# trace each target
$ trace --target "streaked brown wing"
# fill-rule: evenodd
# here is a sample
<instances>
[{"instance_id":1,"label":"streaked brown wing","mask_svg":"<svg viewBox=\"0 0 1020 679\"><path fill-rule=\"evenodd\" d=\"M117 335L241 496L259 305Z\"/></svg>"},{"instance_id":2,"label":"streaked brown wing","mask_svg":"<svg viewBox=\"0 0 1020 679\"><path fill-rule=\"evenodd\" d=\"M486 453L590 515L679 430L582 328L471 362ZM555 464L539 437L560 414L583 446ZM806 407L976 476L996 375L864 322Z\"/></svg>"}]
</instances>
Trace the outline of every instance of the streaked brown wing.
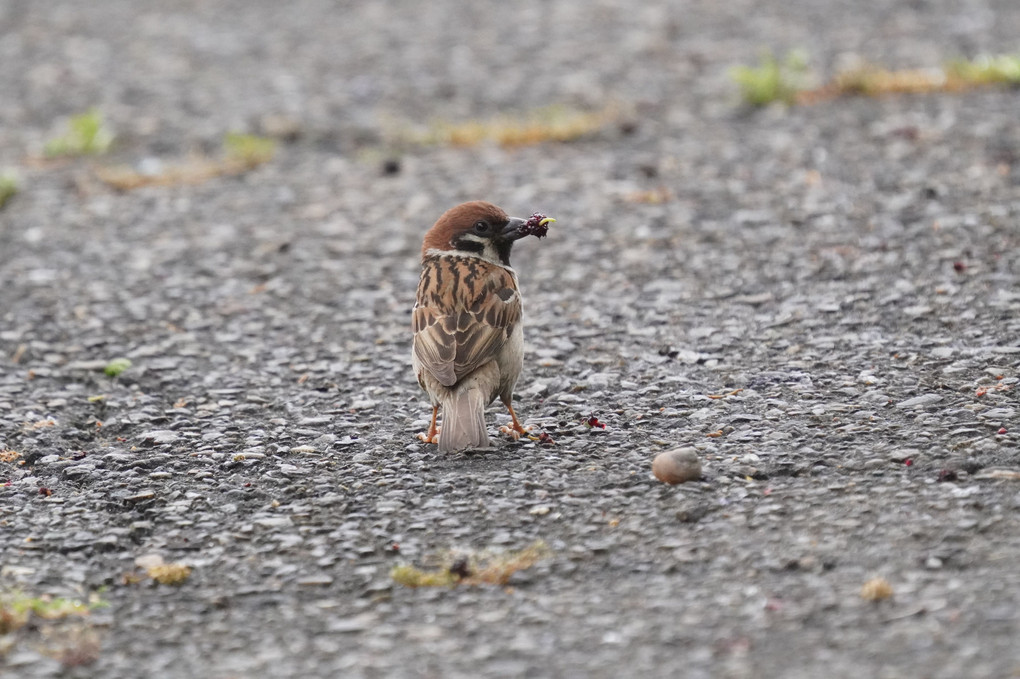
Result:
<instances>
[{"instance_id":1,"label":"streaked brown wing","mask_svg":"<svg viewBox=\"0 0 1020 679\"><path fill-rule=\"evenodd\" d=\"M418 360L443 386L451 386L480 366L496 358L500 350L521 317L521 303L512 274L502 267L474 258L436 256L425 259L412 320L414 335L413 350Z\"/></svg>"}]
</instances>

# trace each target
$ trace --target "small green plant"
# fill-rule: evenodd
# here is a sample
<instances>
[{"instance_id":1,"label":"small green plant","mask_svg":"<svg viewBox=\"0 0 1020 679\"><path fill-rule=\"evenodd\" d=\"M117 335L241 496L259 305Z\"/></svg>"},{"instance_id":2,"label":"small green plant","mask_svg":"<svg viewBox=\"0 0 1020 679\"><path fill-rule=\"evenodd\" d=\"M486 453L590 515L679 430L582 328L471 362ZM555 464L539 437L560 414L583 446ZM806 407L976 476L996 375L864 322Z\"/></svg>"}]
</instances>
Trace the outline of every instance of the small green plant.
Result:
<instances>
[{"instance_id":1,"label":"small green plant","mask_svg":"<svg viewBox=\"0 0 1020 679\"><path fill-rule=\"evenodd\" d=\"M105 153L113 142L114 135L105 125L103 115L98 109L93 108L84 113L73 116L69 119L67 132L63 135L49 141L45 147L45 154L49 157L78 156L85 155L97 155Z\"/></svg>"},{"instance_id":2,"label":"small green plant","mask_svg":"<svg viewBox=\"0 0 1020 679\"><path fill-rule=\"evenodd\" d=\"M110 605L101 598L101 592L94 592L84 601L46 595L32 596L17 590L1 590L0 595L0 659L14 648L19 639L24 640L41 632L46 643L42 647L42 652L57 659L66 667L71 667L90 664L98 658L100 647L99 635L87 620L91 612ZM55 648L49 646L55 642L59 645Z\"/></svg>"},{"instance_id":3,"label":"small green plant","mask_svg":"<svg viewBox=\"0 0 1020 679\"><path fill-rule=\"evenodd\" d=\"M971 60L960 59L948 62L940 68L887 69L879 65L863 62L839 73L829 82L815 89L797 91L795 99L798 104L813 104L844 96L867 96L872 97L899 94L960 93L979 87L1002 86L1020 87L1020 54L1008 55L983 55Z\"/></svg>"},{"instance_id":4,"label":"small green plant","mask_svg":"<svg viewBox=\"0 0 1020 679\"><path fill-rule=\"evenodd\" d=\"M413 141L424 144L468 147L487 142L493 142L504 147L517 147L552 142L570 142L596 133L618 117L615 107L609 106L600 111L587 112L553 104L518 115L505 115L485 120L470 120L453 123L439 120L431 124L429 133Z\"/></svg>"},{"instance_id":5,"label":"small green plant","mask_svg":"<svg viewBox=\"0 0 1020 679\"><path fill-rule=\"evenodd\" d=\"M426 570L407 564L395 567L391 572L392 579L399 584L412 588L421 587L451 587L459 585L475 586L484 584L497 585L505 585L516 571L528 569L547 556L550 552L543 542L539 541L520 551L497 554L458 554L451 552L438 556L438 569Z\"/></svg>"},{"instance_id":6,"label":"small green plant","mask_svg":"<svg viewBox=\"0 0 1020 679\"><path fill-rule=\"evenodd\" d=\"M227 158L240 163L246 167L252 168L265 163L272 159L276 150L276 141L272 139L255 135L231 132L225 135L223 144L225 153Z\"/></svg>"},{"instance_id":7,"label":"small green plant","mask_svg":"<svg viewBox=\"0 0 1020 679\"><path fill-rule=\"evenodd\" d=\"M0 174L0 209L2 209L7 203L19 190L19 184L17 176L11 170Z\"/></svg>"},{"instance_id":8,"label":"small green plant","mask_svg":"<svg viewBox=\"0 0 1020 679\"><path fill-rule=\"evenodd\" d=\"M119 190L125 191L147 186L165 186L183 184L197 184L216 177L242 174L272 160L278 144L275 139L240 133L228 133L224 136L222 157L192 156L178 163L168 163L156 173L144 172L125 166L101 167L94 170L100 180Z\"/></svg>"},{"instance_id":9,"label":"small green plant","mask_svg":"<svg viewBox=\"0 0 1020 679\"><path fill-rule=\"evenodd\" d=\"M955 78L972 85L996 84L1020 85L1020 54L994 56L990 55L982 55L972 60L966 60L962 59L949 62L944 69L948 78Z\"/></svg>"},{"instance_id":10,"label":"small green plant","mask_svg":"<svg viewBox=\"0 0 1020 679\"><path fill-rule=\"evenodd\" d=\"M190 567L180 563L163 563L151 566L146 571L148 576L161 584L172 585L179 585L185 582L190 576L192 571Z\"/></svg>"},{"instance_id":11,"label":"small green plant","mask_svg":"<svg viewBox=\"0 0 1020 679\"><path fill-rule=\"evenodd\" d=\"M90 596L87 602L57 597L42 596L32 597L19 591L0 593L0 634L7 634L24 626L32 615L45 620L59 620L75 616L87 616L91 611L108 605L97 593Z\"/></svg>"},{"instance_id":12,"label":"small green plant","mask_svg":"<svg viewBox=\"0 0 1020 679\"><path fill-rule=\"evenodd\" d=\"M117 377L126 370L131 367L132 363L128 358L117 358L108 362L104 368L104 373L110 377Z\"/></svg>"},{"instance_id":13,"label":"small green plant","mask_svg":"<svg viewBox=\"0 0 1020 679\"><path fill-rule=\"evenodd\" d=\"M763 53L759 66L736 66L730 69L730 76L740 88L744 102L753 106L764 106L777 101L789 104L794 103L798 93L805 88L808 71L806 53L802 50L792 50L780 61L770 52Z\"/></svg>"},{"instance_id":14,"label":"small green plant","mask_svg":"<svg viewBox=\"0 0 1020 679\"><path fill-rule=\"evenodd\" d=\"M459 579L446 567L433 570L424 570L409 564L404 564L393 568L391 572L392 579L399 584L413 588L426 586L455 586Z\"/></svg>"}]
</instances>

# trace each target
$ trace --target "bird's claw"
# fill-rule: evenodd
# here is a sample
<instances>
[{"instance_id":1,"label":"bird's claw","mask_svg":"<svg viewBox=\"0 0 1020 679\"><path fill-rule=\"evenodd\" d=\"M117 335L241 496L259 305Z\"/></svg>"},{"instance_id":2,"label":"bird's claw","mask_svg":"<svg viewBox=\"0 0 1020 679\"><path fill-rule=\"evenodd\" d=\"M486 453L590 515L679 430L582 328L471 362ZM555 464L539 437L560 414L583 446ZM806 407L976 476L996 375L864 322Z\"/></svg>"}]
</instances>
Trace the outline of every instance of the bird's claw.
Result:
<instances>
[{"instance_id":1,"label":"bird's claw","mask_svg":"<svg viewBox=\"0 0 1020 679\"><path fill-rule=\"evenodd\" d=\"M438 428L433 431L420 433L415 436L420 440L425 443L438 444L439 432Z\"/></svg>"},{"instance_id":2,"label":"bird's claw","mask_svg":"<svg viewBox=\"0 0 1020 679\"><path fill-rule=\"evenodd\" d=\"M505 425L500 427L499 431L509 437L514 441L518 441L522 435L526 435L531 431L532 427L528 426L512 425ZM532 438L529 435L528 438Z\"/></svg>"}]
</instances>

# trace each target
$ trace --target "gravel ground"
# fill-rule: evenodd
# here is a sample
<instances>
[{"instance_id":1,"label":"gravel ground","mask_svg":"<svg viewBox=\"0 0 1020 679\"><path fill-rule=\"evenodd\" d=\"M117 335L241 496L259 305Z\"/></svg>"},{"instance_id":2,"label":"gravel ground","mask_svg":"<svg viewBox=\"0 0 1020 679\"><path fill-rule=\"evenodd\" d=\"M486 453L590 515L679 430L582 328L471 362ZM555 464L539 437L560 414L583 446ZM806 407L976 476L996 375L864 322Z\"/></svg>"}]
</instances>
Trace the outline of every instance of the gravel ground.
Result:
<instances>
[{"instance_id":1,"label":"gravel ground","mask_svg":"<svg viewBox=\"0 0 1020 679\"><path fill-rule=\"evenodd\" d=\"M1020 138L1018 90L835 101L796 109L741 110L726 68L755 61L761 47L806 49L822 74L856 53L891 67L935 66L950 56L1018 50L1020 6L1011 0L838 3L819 0L702 2L341 3L319 2L3 2L0 9L0 168L19 172L23 190L0 214L0 449L21 455L0 464L0 588L80 598L98 590L109 605L81 621L38 622L0 638L0 673L14 677L818 677L1020 677L1020 483L1007 472L1020 470ZM522 216L538 210L559 218L547 240L521 242L514 253L526 296L526 359L517 412L557 444L501 442L482 454L441 456L415 439L430 411L410 372L409 321L422 234L447 206L480 197ZM620 121L576 142L514 149L399 145L392 131L546 106L619 110ZM91 165L212 152L226 131L274 131L282 120L295 129L272 162L242 176L117 194L96 181ZM501 586L404 588L389 575L399 563L426 566L440 555L523 550L541 539L549 556ZM119 137L109 159L48 163L31 160L71 114L98 105ZM668 487L650 476L652 457L674 446L695 446L706 470L703 481ZM135 559L157 557L193 568L178 586L147 579ZM868 602L860 588L875 576L889 581L893 597ZM133 364L115 379L101 369L118 356ZM634 192L663 190L669 201L634 202ZM492 406L490 429L508 419Z\"/></svg>"}]
</instances>

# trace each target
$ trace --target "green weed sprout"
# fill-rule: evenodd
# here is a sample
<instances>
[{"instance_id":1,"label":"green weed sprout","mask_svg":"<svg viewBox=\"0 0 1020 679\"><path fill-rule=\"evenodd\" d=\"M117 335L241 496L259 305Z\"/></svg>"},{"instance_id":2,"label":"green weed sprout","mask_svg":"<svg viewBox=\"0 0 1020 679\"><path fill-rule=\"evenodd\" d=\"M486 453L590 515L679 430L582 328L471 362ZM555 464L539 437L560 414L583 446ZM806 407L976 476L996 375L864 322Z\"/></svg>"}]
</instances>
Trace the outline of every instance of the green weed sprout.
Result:
<instances>
[{"instance_id":1,"label":"green weed sprout","mask_svg":"<svg viewBox=\"0 0 1020 679\"><path fill-rule=\"evenodd\" d=\"M0 635L9 633L25 625L32 614L44 620L58 620L73 616L87 616L91 611L109 605L96 594L91 595L86 602L57 597L57 598L46 596L34 597L16 591L14 592L0 592Z\"/></svg>"},{"instance_id":2,"label":"green weed sprout","mask_svg":"<svg viewBox=\"0 0 1020 679\"><path fill-rule=\"evenodd\" d=\"M1020 54L1012 55L981 55L972 60L966 60L962 59L949 62L944 70L949 78L957 78L968 84L978 85L991 84L999 84L1020 85Z\"/></svg>"},{"instance_id":3,"label":"green weed sprout","mask_svg":"<svg viewBox=\"0 0 1020 679\"><path fill-rule=\"evenodd\" d=\"M117 377L131 366L132 362L126 358L117 358L108 362L104 368L105 375L112 377Z\"/></svg>"},{"instance_id":4,"label":"green weed sprout","mask_svg":"<svg viewBox=\"0 0 1020 679\"><path fill-rule=\"evenodd\" d=\"M794 103L797 93L804 89L807 76L807 54L802 50L792 50L780 61L770 52L763 53L759 66L747 66L739 65L731 68L729 72L730 77L740 88L744 102L753 106L760 107L778 101L788 104Z\"/></svg>"},{"instance_id":5,"label":"green weed sprout","mask_svg":"<svg viewBox=\"0 0 1020 679\"><path fill-rule=\"evenodd\" d=\"M19 192L19 184L17 176L12 172L8 171L0 175L0 209L2 209L13 196Z\"/></svg>"},{"instance_id":6,"label":"green weed sprout","mask_svg":"<svg viewBox=\"0 0 1020 679\"><path fill-rule=\"evenodd\" d=\"M180 163L168 163L158 173L144 173L126 166L100 167L94 170L100 180L119 190L126 191L145 186L187 184L199 183L215 177L244 173L272 160L278 144L274 139L247 134L230 132L223 137L223 157L214 159L203 156L193 156Z\"/></svg>"},{"instance_id":7,"label":"green weed sprout","mask_svg":"<svg viewBox=\"0 0 1020 679\"><path fill-rule=\"evenodd\" d=\"M106 127L102 113L97 109L93 108L84 113L73 116L69 119L67 132L63 135L49 141L45 147L45 155L49 157L80 156L85 155L100 155L109 150L114 138L113 133Z\"/></svg>"},{"instance_id":8,"label":"green weed sprout","mask_svg":"<svg viewBox=\"0 0 1020 679\"><path fill-rule=\"evenodd\" d=\"M271 160L276 150L276 141L272 139L255 135L230 132L225 135L223 144L226 157L249 168L253 168Z\"/></svg>"},{"instance_id":9,"label":"green weed sprout","mask_svg":"<svg viewBox=\"0 0 1020 679\"><path fill-rule=\"evenodd\" d=\"M483 585L506 585L514 573L530 568L538 562L550 555L549 549L541 540L518 552L509 552L501 554L475 553L458 556L451 552L439 556L439 568L432 570L421 569L409 564L398 565L391 570L391 578L397 583L411 588L424 587L454 587L458 585L476 586Z\"/></svg>"}]
</instances>

